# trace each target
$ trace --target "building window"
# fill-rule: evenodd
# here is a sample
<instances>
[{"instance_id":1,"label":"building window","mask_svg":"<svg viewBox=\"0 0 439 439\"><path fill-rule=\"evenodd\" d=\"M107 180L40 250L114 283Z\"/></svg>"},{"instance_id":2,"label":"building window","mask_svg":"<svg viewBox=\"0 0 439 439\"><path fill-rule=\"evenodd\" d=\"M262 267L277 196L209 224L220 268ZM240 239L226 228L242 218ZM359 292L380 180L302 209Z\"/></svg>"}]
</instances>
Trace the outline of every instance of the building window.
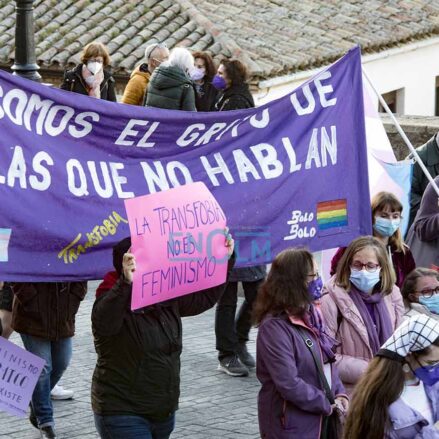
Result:
<instances>
[{"instance_id":1,"label":"building window","mask_svg":"<svg viewBox=\"0 0 439 439\"><path fill-rule=\"evenodd\" d=\"M396 90L385 93L382 96L387 104L392 113L404 114L404 88ZM385 112L384 107L379 102L378 112L383 113Z\"/></svg>"}]
</instances>

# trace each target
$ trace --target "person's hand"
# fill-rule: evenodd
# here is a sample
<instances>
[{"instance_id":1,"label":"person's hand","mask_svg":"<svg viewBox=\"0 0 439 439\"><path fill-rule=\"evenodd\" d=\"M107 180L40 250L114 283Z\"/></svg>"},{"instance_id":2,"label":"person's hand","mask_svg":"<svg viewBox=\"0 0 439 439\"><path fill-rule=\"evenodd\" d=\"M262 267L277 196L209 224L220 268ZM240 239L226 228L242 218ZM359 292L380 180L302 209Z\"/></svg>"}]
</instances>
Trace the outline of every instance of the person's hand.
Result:
<instances>
[{"instance_id":1,"label":"person's hand","mask_svg":"<svg viewBox=\"0 0 439 439\"><path fill-rule=\"evenodd\" d=\"M226 236L225 245L228 249L228 256L229 258L232 256L234 249L234 240L232 236L229 231L229 229L227 226L224 230Z\"/></svg>"},{"instance_id":2,"label":"person's hand","mask_svg":"<svg viewBox=\"0 0 439 439\"><path fill-rule=\"evenodd\" d=\"M349 400L345 397L343 396L339 396L335 398L335 405L342 413L346 414L348 410L349 406Z\"/></svg>"},{"instance_id":3,"label":"person's hand","mask_svg":"<svg viewBox=\"0 0 439 439\"><path fill-rule=\"evenodd\" d=\"M438 430L439 430L439 421L438 421L434 424L434 428Z\"/></svg>"},{"instance_id":4,"label":"person's hand","mask_svg":"<svg viewBox=\"0 0 439 439\"><path fill-rule=\"evenodd\" d=\"M134 272L136 268L136 264L135 257L132 253L127 252L123 256L122 266L124 279L127 283L131 284L133 280L133 272Z\"/></svg>"}]
</instances>

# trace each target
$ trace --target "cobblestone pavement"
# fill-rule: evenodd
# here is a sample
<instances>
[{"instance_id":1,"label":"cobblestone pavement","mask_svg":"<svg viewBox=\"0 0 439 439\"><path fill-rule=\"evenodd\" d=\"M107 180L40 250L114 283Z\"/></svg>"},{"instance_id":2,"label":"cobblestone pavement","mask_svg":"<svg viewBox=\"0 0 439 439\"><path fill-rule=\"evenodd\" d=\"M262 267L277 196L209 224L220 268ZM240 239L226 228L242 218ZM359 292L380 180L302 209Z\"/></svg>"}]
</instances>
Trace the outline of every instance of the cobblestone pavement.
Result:
<instances>
[{"instance_id":1,"label":"cobblestone pavement","mask_svg":"<svg viewBox=\"0 0 439 439\"><path fill-rule=\"evenodd\" d=\"M195 439L243 439L258 438L257 407L256 403L259 386L253 370L246 378L232 378L218 371L214 334L214 310L210 310L201 315L183 319L184 333L184 344L182 360L180 408L177 413L176 428L170 439L190 438ZM90 403L90 392L91 378L96 359L91 332L90 315L97 283L90 281L88 294L79 310L71 364L62 379L60 384L76 393L72 401L54 401L56 429L60 438L97 438ZM0 411L0 437L15 439L38 439L40 434L31 425L27 419L18 419ZM254 353L256 333L252 332L249 350ZM10 340L21 345L21 339L14 333Z\"/></svg>"}]
</instances>

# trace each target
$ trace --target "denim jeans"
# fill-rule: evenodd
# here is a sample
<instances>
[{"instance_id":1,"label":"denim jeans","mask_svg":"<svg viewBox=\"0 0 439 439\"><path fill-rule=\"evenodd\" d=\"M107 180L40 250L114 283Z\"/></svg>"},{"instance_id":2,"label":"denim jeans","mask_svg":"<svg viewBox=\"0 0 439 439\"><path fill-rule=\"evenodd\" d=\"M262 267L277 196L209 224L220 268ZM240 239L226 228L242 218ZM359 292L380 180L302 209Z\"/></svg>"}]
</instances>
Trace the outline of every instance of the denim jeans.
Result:
<instances>
[{"instance_id":1,"label":"denim jeans","mask_svg":"<svg viewBox=\"0 0 439 439\"><path fill-rule=\"evenodd\" d=\"M53 410L50 393L52 389L60 379L67 367L70 361L72 353L72 338L70 337L54 341L44 339L24 334L20 334L26 350L44 359L46 363L39 378L33 393L31 402L34 413L40 427L54 425Z\"/></svg>"},{"instance_id":2,"label":"denim jeans","mask_svg":"<svg viewBox=\"0 0 439 439\"><path fill-rule=\"evenodd\" d=\"M150 421L146 418L142 416L128 415L115 415L105 416L94 414L96 428L99 434L102 439L168 439L170 436L175 426L175 412L168 419L159 422Z\"/></svg>"},{"instance_id":3,"label":"denim jeans","mask_svg":"<svg viewBox=\"0 0 439 439\"><path fill-rule=\"evenodd\" d=\"M251 315L254 302L257 296L258 289L264 280L252 282L242 282L245 298L235 319L237 304L237 300L238 282L229 282L222 296L219 300L216 309L215 322L216 344L216 348L219 352L219 360L237 353L239 344L245 344L248 340L249 334L252 324Z\"/></svg>"}]
</instances>

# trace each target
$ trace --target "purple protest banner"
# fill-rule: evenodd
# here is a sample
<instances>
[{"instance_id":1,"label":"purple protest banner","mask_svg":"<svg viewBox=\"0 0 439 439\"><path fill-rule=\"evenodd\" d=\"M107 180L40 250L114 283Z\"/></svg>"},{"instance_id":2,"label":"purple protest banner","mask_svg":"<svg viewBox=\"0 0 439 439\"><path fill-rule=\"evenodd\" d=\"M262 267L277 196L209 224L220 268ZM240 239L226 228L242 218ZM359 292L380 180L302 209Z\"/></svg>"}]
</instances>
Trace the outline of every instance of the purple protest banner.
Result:
<instances>
[{"instance_id":1,"label":"purple protest banner","mask_svg":"<svg viewBox=\"0 0 439 439\"><path fill-rule=\"evenodd\" d=\"M0 409L9 413L15 416L24 417L29 407L29 403L34 389L45 363L44 360L14 344L6 339L0 336Z\"/></svg>"},{"instance_id":2,"label":"purple protest banner","mask_svg":"<svg viewBox=\"0 0 439 439\"><path fill-rule=\"evenodd\" d=\"M371 227L362 87L360 50L356 47L341 59L286 96L257 108L236 111L203 113L172 111L113 103L44 86L0 71L0 127L2 132L0 162L0 228L5 231L5 248L0 259L0 279L15 281L46 281L102 278L105 272L111 270L111 246L130 234L123 200L199 181L204 182L223 209L236 243L237 266L254 265L270 261L280 251L291 246L305 246L314 251L346 245L357 236L371 233Z\"/></svg>"}]
</instances>

